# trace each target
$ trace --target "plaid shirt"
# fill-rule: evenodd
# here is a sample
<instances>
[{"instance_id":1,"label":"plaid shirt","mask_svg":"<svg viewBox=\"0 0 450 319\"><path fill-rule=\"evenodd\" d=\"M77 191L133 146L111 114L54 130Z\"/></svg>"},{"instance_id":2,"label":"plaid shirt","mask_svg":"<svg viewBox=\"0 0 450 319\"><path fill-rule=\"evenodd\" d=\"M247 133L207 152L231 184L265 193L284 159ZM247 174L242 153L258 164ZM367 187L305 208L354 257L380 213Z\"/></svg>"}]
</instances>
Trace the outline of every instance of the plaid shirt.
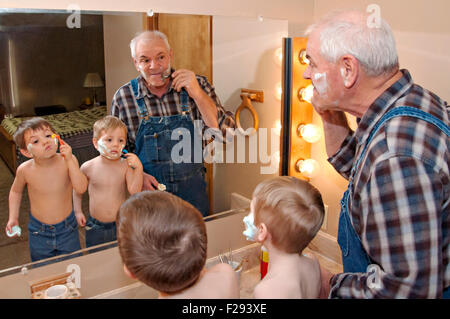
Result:
<instances>
[{"instance_id":1,"label":"plaid shirt","mask_svg":"<svg viewBox=\"0 0 450 319\"><path fill-rule=\"evenodd\" d=\"M138 115L138 106L132 90L131 83L129 82L117 90L113 98L111 108L111 114L119 118L124 122L128 129L127 146L130 151L134 151L137 131L141 120ZM138 81L138 98L144 97L145 102L149 116L167 116L181 114L180 93L170 87L167 93L160 98L150 92L146 86L143 78L139 74ZM223 137L227 136L226 131L227 128L235 128L235 121L232 113L223 108L218 97L215 92L214 87L209 84L205 76L195 75L200 86L204 91L213 101L217 107L217 113L218 125ZM203 119L193 99L189 98L189 104L191 108L190 114L193 121ZM207 141L203 141L203 147Z\"/></svg>"},{"instance_id":2,"label":"plaid shirt","mask_svg":"<svg viewBox=\"0 0 450 319\"><path fill-rule=\"evenodd\" d=\"M378 132L368 148L366 158L355 173L349 212L353 226L372 262L378 265L380 269L374 273L344 273L333 276L330 282L330 298L439 298L444 288L450 286L450 271L449 260L450 256L449 181L449 138L436 127L422 120L410 117L396 117L387 122ZM369 108L359 122L356 132L351 132L344 141L339 151L328 160L341 175L348 179L354 162L358 157L371 130L380 118L389 110L397 106L410 106L423 110L449 124L449 110L447 103L434 94L413 83L411 76L407 70L402 70L403 77L384 92ZM367 285L376 281L382 285Z\"/></svg>"}]
</instances>

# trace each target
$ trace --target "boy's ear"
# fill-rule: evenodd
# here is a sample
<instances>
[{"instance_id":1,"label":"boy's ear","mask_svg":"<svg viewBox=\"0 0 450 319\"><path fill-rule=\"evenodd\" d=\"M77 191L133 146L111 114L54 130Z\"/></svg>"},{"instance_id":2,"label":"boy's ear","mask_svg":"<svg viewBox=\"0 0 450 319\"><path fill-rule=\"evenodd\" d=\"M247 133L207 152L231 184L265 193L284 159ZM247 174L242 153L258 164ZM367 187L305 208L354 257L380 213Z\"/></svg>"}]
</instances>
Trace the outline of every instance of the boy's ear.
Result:
<instances>
[{"instance_id":1,"label":"boy's ear","mask_svg":"<svg viewBox=\"0 0 450 319\"><path fill-rule=\"evenodd\" d=\"M95 149L98 149L98 142L97 138L92 138L93 146L94 144Z\"/></svg>"},{"instance_id":2,"label":"boy's ear","mask_svg":"<svg viewBox=\"0 0 450 319\"><path fill-rule=\"evenodd\" d=\"M267 226L263 223L262 223L258 225L258 230L257 241L260 242L264 242L265 240L270 238L270 234L268 231Z\"/></svg>"},{"instance_id":3,"label":"boy's ear","mask_svg":"<svg viewBox=\"0 0 450 319\"><path fill-rule=\"evenodd\" d=\"M123 264L123 269L125 274L132 279L136 279L136 278L129 270L126 266L127 265Z\"/></svg>"},{"instance_id":4,"label":"boy's ear","mask_svg":"<svg viewBox=\"0 0 450 319\"><path fill-rule=\"evenodd\" d=\"M24 149L20 149L20 151L25 157L29 158L33 158L33 156L29 151Z\"/></svg>"}]
</instances>

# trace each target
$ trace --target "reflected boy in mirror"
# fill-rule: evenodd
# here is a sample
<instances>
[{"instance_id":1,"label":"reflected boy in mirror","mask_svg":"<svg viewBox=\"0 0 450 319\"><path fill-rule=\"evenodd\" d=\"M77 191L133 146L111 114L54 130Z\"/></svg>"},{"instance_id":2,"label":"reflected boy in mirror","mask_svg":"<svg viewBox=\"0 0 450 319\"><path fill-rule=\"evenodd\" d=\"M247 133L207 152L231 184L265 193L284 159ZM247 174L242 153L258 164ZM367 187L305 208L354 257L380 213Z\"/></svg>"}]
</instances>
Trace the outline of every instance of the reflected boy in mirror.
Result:
<instances>
[{"instance_id":1,"label":"reflected boy in mirror","mask_svg":"<svg viewBox=\"0 0 450 319\"><path fill-rule=\"evenodd\" d=\"M49 123L42 118L37 117L22 122L14 135L14 140L23 155L31 159L23 163L17 168L16 175L9 194L9 220L6 227L6 232L11 232L12 228L18 225L19 210L24 188L27 187L30 205L30 218L28 226L30 255L33 262L38 260L72 252L80 249L79 233L75 216L72 207L72 190L83 193L87 187L87 179L80 171L77 158L72 154L72 148L66 143L60 145L60 153L57 153L58 146L57 139L53 137L55 131Z\"/></svg>"},{"instance_id":2,"label":"reflected boy in mirror","mask_svg":"<svg viewBox=\"0 0 450 319\"><path fill-rule=\"evenodd\" d=\"M132 153L121 154L127 140L127 128L121 120L113 116L106 116L93 124L93 143L100 155L86 162L81 167L81 171L88 177L89 209L90 215L87 221L82 210L82 193L74 192L74 207L77 220L80 226L86 226L86 247L92 246L116 240L116 216L121 204L125 201L128 195L141 191L143 180L143 167L138 157Z\"/></svg>"},{"instance_id":3,"label":"reflected boy in mirror","mask_svg":"<svg viewBox=\"0 0 450 319\"><path fill-rule=\"evenodd\" d=\"M229 264L221 263L206 269L207 241L206 226L200 212L189 203L170 193L157 191L144 191L130 197L121 207L117 217L117 233L119 250L124 266L124 270L127 275L140 281L153 288L159 292L159 298L171 298L200 299L211 298L218 299L239 298L239 284L235 272Z\"/></svg>"}]
</instances>

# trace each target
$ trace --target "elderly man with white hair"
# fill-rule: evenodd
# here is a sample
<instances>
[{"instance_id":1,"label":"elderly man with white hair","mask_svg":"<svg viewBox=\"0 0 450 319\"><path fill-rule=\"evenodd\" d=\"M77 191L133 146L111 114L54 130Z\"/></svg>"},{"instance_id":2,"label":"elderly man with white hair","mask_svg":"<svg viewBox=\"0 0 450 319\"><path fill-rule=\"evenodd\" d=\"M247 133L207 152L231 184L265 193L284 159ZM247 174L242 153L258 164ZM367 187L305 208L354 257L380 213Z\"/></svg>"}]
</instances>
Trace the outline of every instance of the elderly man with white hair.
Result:
<instances>
[{"instance_id":1,"label":"elderly man with white hair","mask_svg":"<svg viewBox=\"0 0 450 319\"><path fill-rule=\"evenodd\" d=\"M376 26L368 22L368 16L364 13L351 11L331 14L308 29L307 57L310 62L303 76L311 80L314 87L312 102L315 109L322 118L328 160L339 173L350 181L341 201L341 213L339 219L338 242L341 247L344 273L333 275L322 268L322 293L330 298L449 298L450 275L449 164L449 109L446 102L431 92L414 83L410 74L406 69L400 69L393 34L388 24L383 20ZM345 113L353 114L357 118L358 128L353 132L348 125Z\"/></svg>"}]
</instances>

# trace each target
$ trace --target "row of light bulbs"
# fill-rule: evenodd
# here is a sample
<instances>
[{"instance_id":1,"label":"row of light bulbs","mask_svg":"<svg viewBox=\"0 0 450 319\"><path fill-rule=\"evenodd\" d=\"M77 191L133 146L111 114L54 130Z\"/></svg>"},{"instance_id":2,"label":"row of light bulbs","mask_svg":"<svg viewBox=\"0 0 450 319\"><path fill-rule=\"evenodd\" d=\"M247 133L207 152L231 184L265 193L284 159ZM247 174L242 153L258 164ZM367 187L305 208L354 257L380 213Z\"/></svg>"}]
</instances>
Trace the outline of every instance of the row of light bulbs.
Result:
<instances>
[{"instance_id":1,"label":"row of light bulbs","mask_svg":"<svg viewBox=\"0 0 450 319\"><path fill-rule=\"evenodd\" d=\"M298 135L302 137L306 142L310 143L314 143L320 140L321 136L321 131L317 125L311 124L300 124L297 129ZM303 175L309 178L316 176L320 169L320 167L317 161L313 159L299 159L296 163L296 169ZM300 89L298 93L298 99L311 103L314 88L312 84ZM301 50L299 54L299 62L304 65L309 64L309 61L306 56L306 50Z\"/></svg>"},{"instance_id":2,"label":"row of light bulbs","mask_svg":"<svg viewBox=\"0 0 450 319\"><path fill-rule=\"evenodd\" d=\"M314 143L320 140L321 136L321 131L317 125L311 124L307 124L301 123L297 129L297 134L307 142L310 143ZM305 177L310 178L315 177L320 169L320 167L317 161L313 159L306 159L300 158L295 165L296 169ZM298 98L303 101L311 103L314 88L311 84L305 87L300 89L298 93ZM299 62L305 65L310 63L306 56L306 50L301 50L299 54ZM275 51L275 60L280 66L283 58L281 47ZM281 100L282 92L282 87L280 83L276 86L276 95L277 99ZM281 126L280 122L276 122L276 127L281 130Z\"/></svg>"}]
</instances>

